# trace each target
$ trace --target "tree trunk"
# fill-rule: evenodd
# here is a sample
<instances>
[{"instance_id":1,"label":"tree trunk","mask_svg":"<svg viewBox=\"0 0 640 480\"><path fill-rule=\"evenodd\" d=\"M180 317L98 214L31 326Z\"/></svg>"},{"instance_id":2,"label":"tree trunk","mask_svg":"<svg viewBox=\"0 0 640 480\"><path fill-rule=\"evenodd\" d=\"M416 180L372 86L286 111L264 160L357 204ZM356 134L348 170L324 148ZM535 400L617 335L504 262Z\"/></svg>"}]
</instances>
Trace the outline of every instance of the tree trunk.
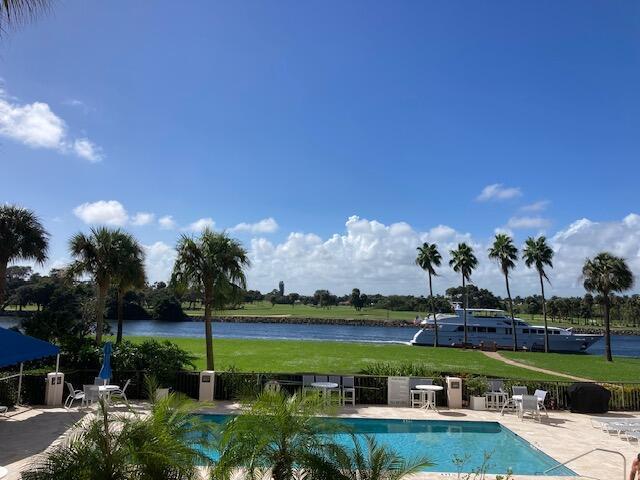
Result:
<instances>
[{"instance_id":1,"label":"tree trunk","mask_svg":"<svg viewBox=\"0 0 640 480\"><path fill-rule=\"evenodd\" d=\"M123 335L123 294L122 290L118 287L117 296L117 329L116 344L121 343Z\"/></svg>"},{"instance_id":2,"label":"tree trunk","mask_svg":"<svg viewBox=\"0 0 640 480\"><path fill-rule=\"evenodd\" d=\"M505 273L506 288L509 302L511 319L512 319L512 327L513 347L513 351L517 351L518 349L517 339L516 324L513 311L513 304L511 295L510 290L508 274Z\"/></svg>"},{"instance_id":3,"label":"tree trunk","mask_svg":"<svg viewBox=\"0 0 640 480\"><path fill-rule=\"evenodd\" d=\"M542 304L544 324L544 347L545 353L549 353L549 342L548 327L546 307L546 303L544 289L544 285L543 276L544 275L540 274L540 280L542 300Z\"/></svg>"},{"instance_id":4,"label":"tree trunk","mask_svg":"<svg viewBox=\"0 0 640 480\"><path fill-rule=\"evenodd\" d=\"M610 314L609 295L607 292L603 297L604 318L605 340L605 357L607 362L612 362L611 342L610 325Z\"/></svg>"},{"instance_id":5,"label":"tree trunk","mask_svg":"<svg viewBox=\"0 0 640 480\"><path fill-rule=\"evenodd\" d=\"M205 287L205 314L204 312L205 320L205 334L206 348L207 370L214 370L214 361L212 339L211 312L212 301L211 294L211 290L209 287Z\"/></svg>"},{"instance_id":6,"label":"tree trunk","mask_svg":"<svg viewBox=\"0 0 640 480\"><path fill-rule=\"evenodd\" d=\"M467 334L467 317L468 297L464 273L462 276L463 296L464 294L463 303L463 343L465 348L468 341Z\"/></svg>"},{"instance_id":7,"label":"tree trunk","mask_svg":"<svg viewBox=\"0 0 640 480\"><path fill-rule=\"evenodd\" d=\"M5 290L6 286L6 273L8 261L0 258L0 310L4 309Z\"/></svg>"},{"instance_id":8,"label":"tree trunk","mask_svg":"<svg viewBox=\"0 0 640 480\"><path fill-rule=\"evenodd\" d=\"M96 309L96 344L100 345L102 341L102 337L104 326L104 311L105 301L109 286L107 283L103 285L98 285L98 293Z\"/></svg>"},{"instance_id":9,"label":"tree trunk","mask_svg":"<svg viewBox=\"0 0 640 480\"><path fill-rule=\"evenodd\" d=\"M439 342L438 333L438 326L436 316L435 300L433 296L432 285L432 277L429 271L429 289L431 301L432 311L434 319L434 347L438 347Z\"/></svg>"}]
</instances>

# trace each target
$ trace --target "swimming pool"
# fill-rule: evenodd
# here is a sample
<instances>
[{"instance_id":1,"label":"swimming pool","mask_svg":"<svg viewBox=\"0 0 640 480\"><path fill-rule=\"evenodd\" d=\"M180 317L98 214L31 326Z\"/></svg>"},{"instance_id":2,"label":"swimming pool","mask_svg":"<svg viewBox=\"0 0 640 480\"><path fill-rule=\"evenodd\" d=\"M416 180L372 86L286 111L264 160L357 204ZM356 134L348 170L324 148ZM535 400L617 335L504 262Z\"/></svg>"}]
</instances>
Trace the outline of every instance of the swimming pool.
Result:
<instances>
[{"instance_id":1,"label":"swimming pool","mask_svg":"<svg viewBox=\"0 0 640 480\"><path fill-rule=\"evenodd\" d=\"M371 434L381 443L391 447L405 458L427 455L434 465L424 470L439 472L456 472L457 468L454 462L454 456L462 457L468 456L464 470L468 471L480 466L483 461L485 453L490 453L489 472L497 474L504 474L510 469L514 474L527 475L542 475L545 470L556 465L556 461L514 433L497 422L426 420L340 418L336 420L348 426L357 435ZM203 415L204 420L221 424L231 417L223 415ZM576 476L574 472L564 467L553 470L550 475L561 476ZM349 444L347 435L338 435L338 440ZM208 452L212 457L216 456L215 452Z\"/></svg>"}]
</instances>

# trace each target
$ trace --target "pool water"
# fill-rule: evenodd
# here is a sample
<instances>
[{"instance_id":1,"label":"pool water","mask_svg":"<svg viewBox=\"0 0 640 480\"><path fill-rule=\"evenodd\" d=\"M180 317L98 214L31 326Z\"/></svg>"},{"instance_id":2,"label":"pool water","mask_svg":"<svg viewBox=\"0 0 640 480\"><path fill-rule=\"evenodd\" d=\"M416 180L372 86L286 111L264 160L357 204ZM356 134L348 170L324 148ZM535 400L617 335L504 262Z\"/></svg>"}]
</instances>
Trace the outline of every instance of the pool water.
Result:
<instances>
[{"instance_id":1,"label":"pool water","mask_svg":"<svg viewBox=\"0 0 640 480\"><path fill-rule=\"evenodd\" d=\"M517 475L543 475L544 470L556 466L558 462L497 422L377 419L362 419L343 418L336 420L346 425L357 435L373 435L379 443L389 446L406 459L426 455L434 464L424 470L438 472L455 472L459 469L454 462L455 455L460 458L467 457L463 471L470 471L482 465L486 453L491 455L488 464L488 472L496 474L505 474L510 470ZM222 415L203 415L204 420L221 424L231 417ZM574 472L565 467L561 467L548 474L558 476L576 476ZM338 441L347 445L351 444L348 435L337 435ZM208 452L212 457L216 456L215 452Z\"/></svg>"}]
</instances>

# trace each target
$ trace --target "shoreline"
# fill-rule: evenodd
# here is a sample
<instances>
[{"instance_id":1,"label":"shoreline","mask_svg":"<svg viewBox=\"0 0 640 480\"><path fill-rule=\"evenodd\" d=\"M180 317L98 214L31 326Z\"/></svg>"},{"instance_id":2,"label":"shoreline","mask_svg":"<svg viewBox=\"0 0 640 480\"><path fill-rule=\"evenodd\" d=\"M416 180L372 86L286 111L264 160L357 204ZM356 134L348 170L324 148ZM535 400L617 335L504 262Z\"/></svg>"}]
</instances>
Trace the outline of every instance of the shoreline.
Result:
<instances>
[{"instance_id":1,"label":"shoreline","mask_svg":"<svg viewBox=\"0 0 640 480\"><path fill-rule=\"evenodd\" d=\"M247 315L219 316L214 314L211 321L223 323L257 323L266 324L331 325L358 326L388 327L401 328L417 328L417 325L411 320L387 319L359 319L337 318L299 317L275 316L255 316ZM598 327L592 327L576 326L572 329L575 333L586 334L597 334L602 335L605 329ZM10 311L0 311L0 318L5 317L30 317L34 312L30 311L15 312ZM640 336L640 330L628 329L612 329L612 335L617 335ZM188 315L183 322L203 322L203 316L196 316ZM563 328L570 328L570 326L563 326ZM116 320L114 319L104 319L107 320Z\"/></svg>"}]
</instances>

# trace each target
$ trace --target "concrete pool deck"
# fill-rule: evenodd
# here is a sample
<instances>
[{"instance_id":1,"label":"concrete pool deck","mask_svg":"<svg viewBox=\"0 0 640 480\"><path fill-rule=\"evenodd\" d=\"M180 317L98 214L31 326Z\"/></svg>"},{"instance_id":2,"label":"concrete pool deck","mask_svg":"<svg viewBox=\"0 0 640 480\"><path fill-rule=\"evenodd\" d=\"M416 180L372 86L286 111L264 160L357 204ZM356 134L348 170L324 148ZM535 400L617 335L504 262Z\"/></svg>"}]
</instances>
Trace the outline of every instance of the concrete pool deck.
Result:
<instances>
[{"instance_id":1,"label":"concrete pool deck","mask_svg":"<svg viewBox=\"0 0 640 480\"><path fill-rule=\"evenodd\" d=\"M345 417L433 420L497 421L561 463L593 448L601 448L618 451L626 457L627 473L632 460L640 451L640 446L637 442L631 443L592 427L590 421L590 415L573 414L565 411L551 411L549 421L544 418L541 424L528 418L523 422L513 414L501 415L497 412L489 411L455 410L441 409L439 413L418 409L382 406L343 407L337 415ZM83 418L87 411L67 410L63 408L33 407L10 413L8 417L0 417L0 466L8 467L9 473L5 480L19 480L20 470L31 463L33 457L42 452L62 435L76 422ZM559 477L515 476L516 480L586 478L594 478L604 480L623 480L622 460L617 456L600 452L596 452L567 465L582 477ZM230 402L216 402L214 407L203 409L205 413L231 414L237 412L241 405ZM457 478L455 473L423 473L413 477L420 480L447 479ZM640 413L612 412L606 415L640 419Z\"/></svg>"}]
</instances>

